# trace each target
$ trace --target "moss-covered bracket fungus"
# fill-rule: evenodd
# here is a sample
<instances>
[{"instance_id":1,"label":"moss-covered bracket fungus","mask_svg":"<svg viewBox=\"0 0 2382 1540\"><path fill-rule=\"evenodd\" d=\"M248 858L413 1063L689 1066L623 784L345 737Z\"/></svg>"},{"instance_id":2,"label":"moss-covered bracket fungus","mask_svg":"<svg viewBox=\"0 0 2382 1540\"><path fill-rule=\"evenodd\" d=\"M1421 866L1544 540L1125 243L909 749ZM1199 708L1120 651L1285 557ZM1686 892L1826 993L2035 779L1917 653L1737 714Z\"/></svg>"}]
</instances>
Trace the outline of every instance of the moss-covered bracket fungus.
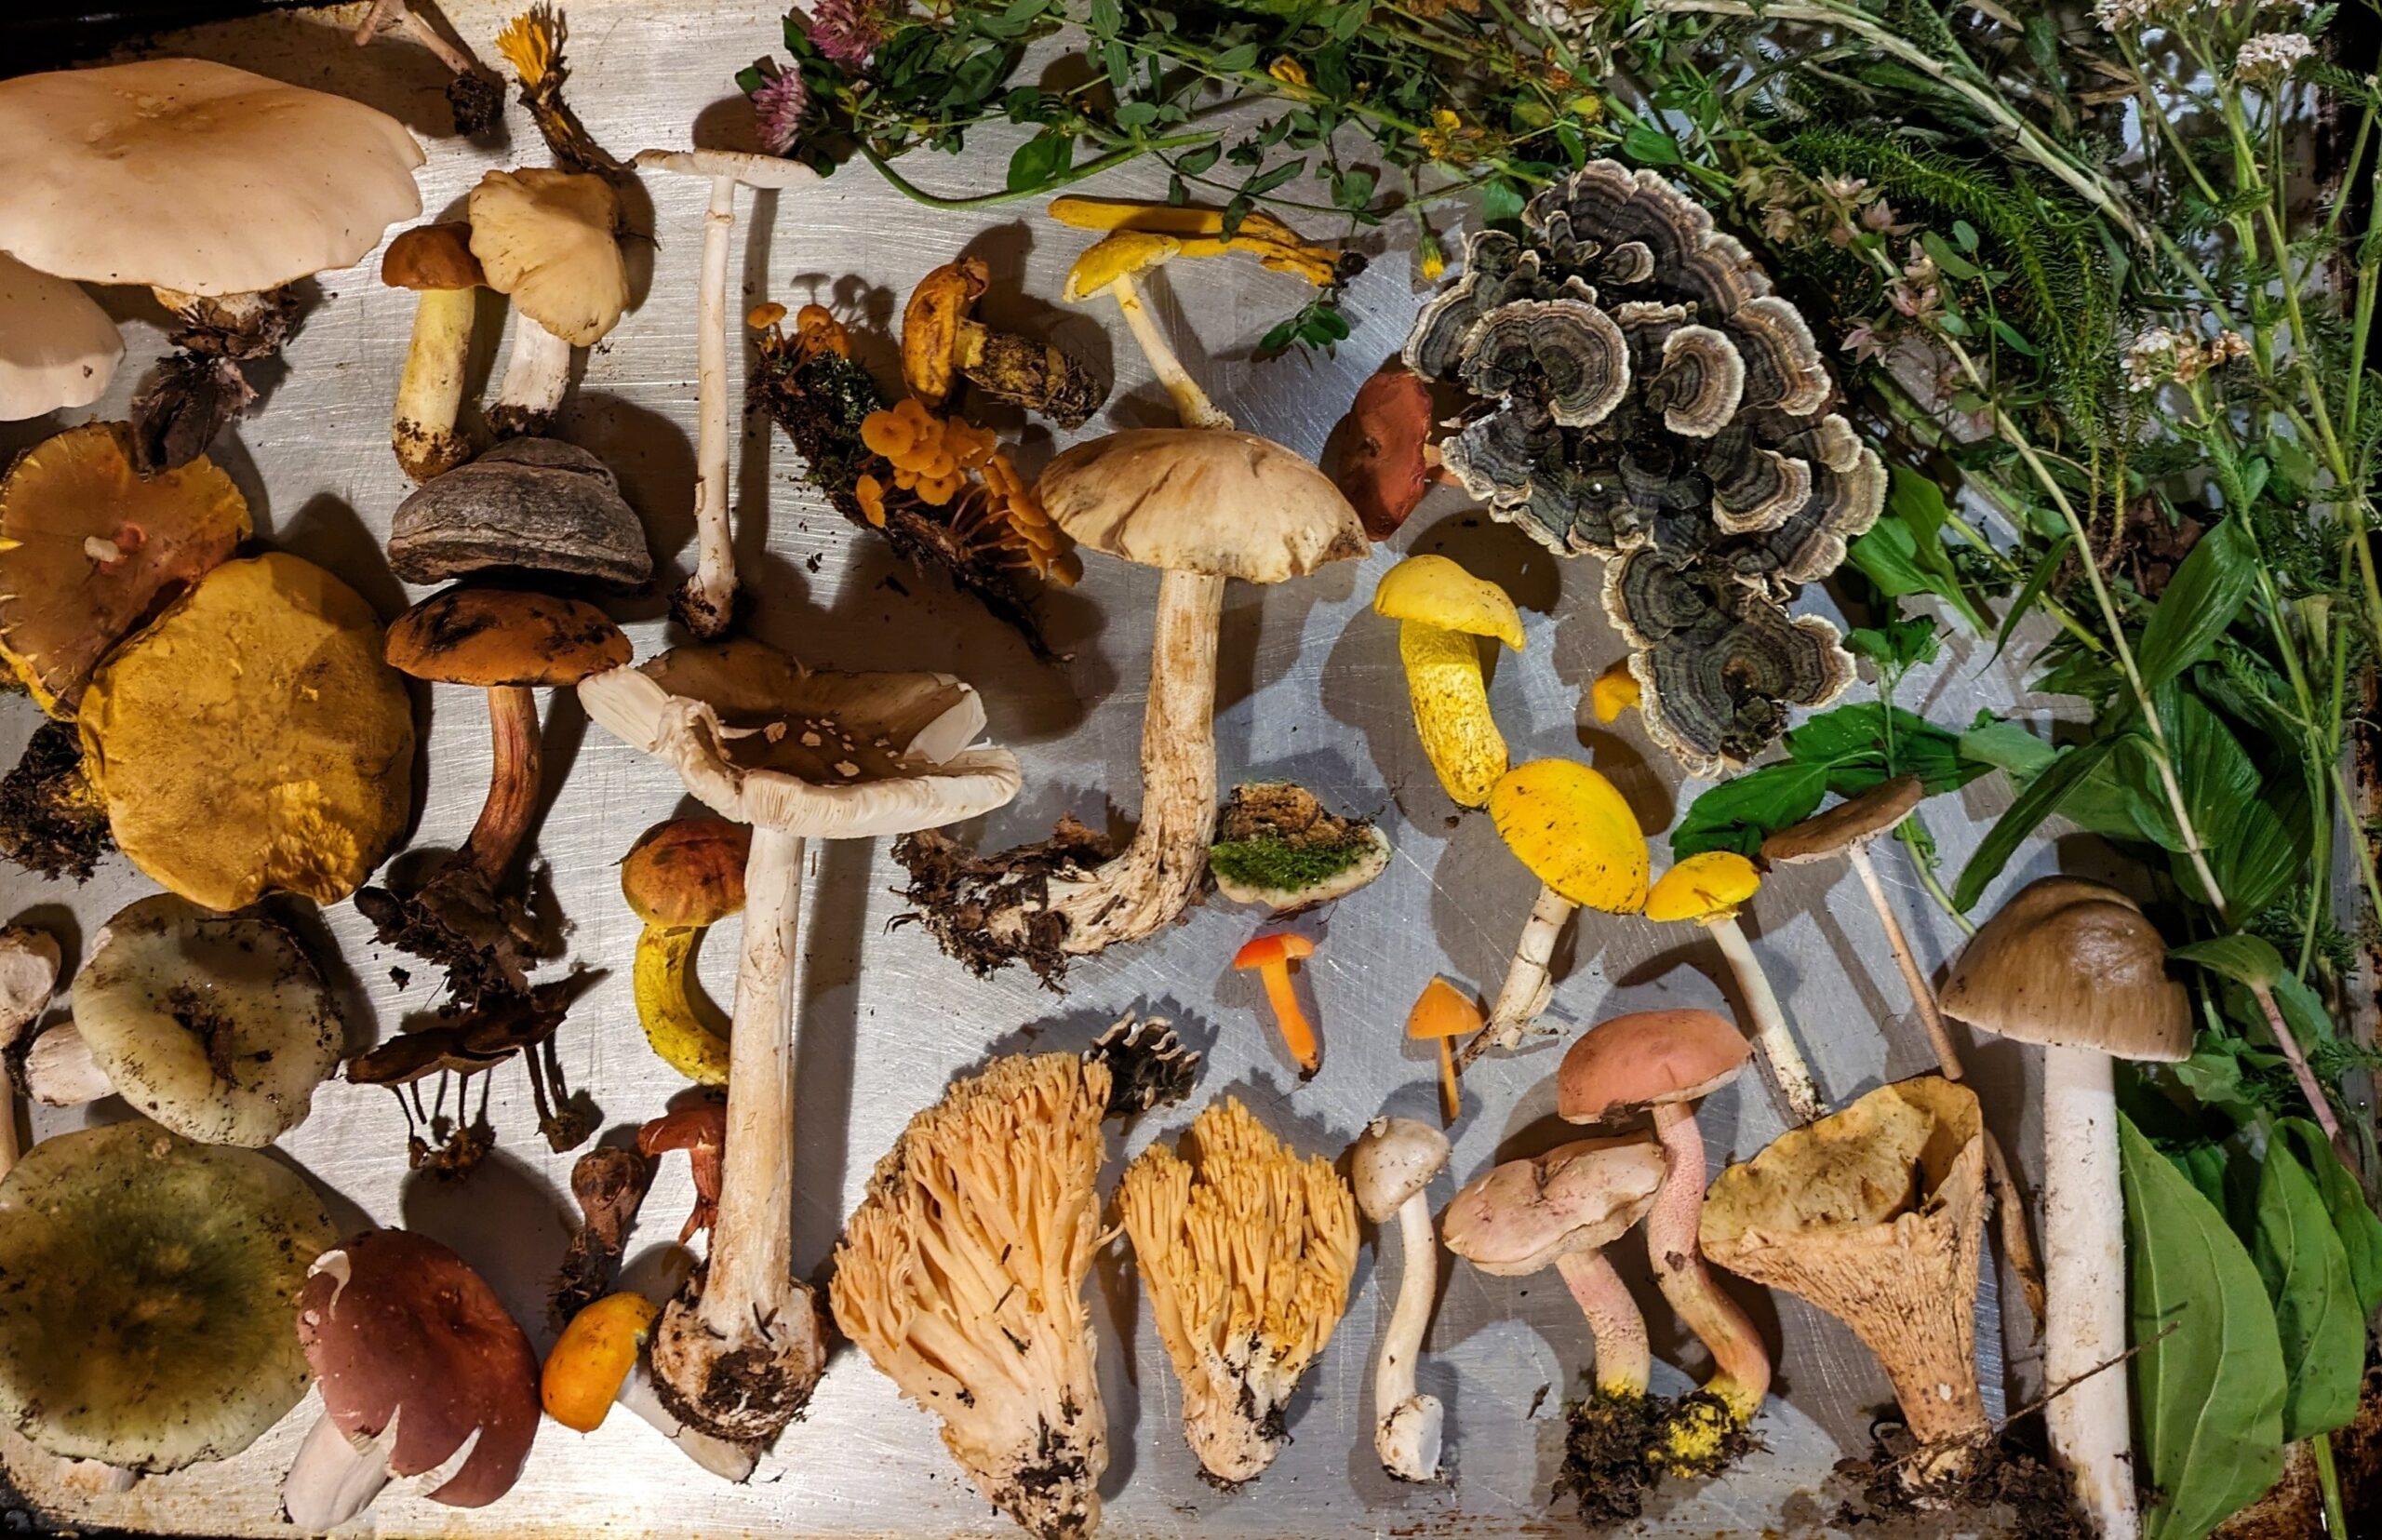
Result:
<instances>
[{"instance_id":1,"label":"moss-covered bracket fungus","mask_svg":"<svg viewBox=\"0 0 2382 1540\"><path fill-rule=\"evenodd\" d=\"M669 651L645 664L596 674L578 688L590 717L628 744L672 766L693 795L717 813L753 825L729 1051L725 1160L717 1221L704 1270L663 1313L650 1353L662 1401L687 1425L734 1442L767 1444L805 1404L824 1361L825 1343L810 1289L791 1275L793 1066L797 1003L793 982L804 841L901 834L980 815L1013 798L1020 770L1010 752L979 743L986 716L975 690L949 675L813 673L760 642L742 640Z\"/></svg>"},{"instance_id":2,"label":"moss-covered bracket fungus","mask_svg":"<svg viewBox=\"0 0 2382 1540\"><path fill-rule=\"evenodd\" d=\"M750 826L719 817L689 817L660 824L641 836L620 865L623 897L641 923L634 962L633 991L640 1024L654 1053L680 1074L701 1085L725 1085L729 1075L728 1021L702 994L693 971L696 952L707 929L742 912L744 903L743 872L752 849Z\"/></svg>"},{"instance_id":3,"label":"moss-covered bracket fungus","mask_svg":"<svg viewBox=\"0 0 2382 1540\"><path fill-rule=\"evenodd\" d=\"M1081 1540L1100 1522L1099 1482L1108 1465L1107 1422L1094 1365L1096 1342L1082 1291L1104 1239L1098 1188L1111 1083L1107 1067L1097 1060L1056 1053L997 1058L983 1071L956 1081L939 1103L916 1115L877 1169L836 1251L830 1298L837 1325L912 1401L940 1418L944 1444L980 1493L1038 1540Z\"/></svg>"},{"instance_id":4,"label":"moss-covered bracket fungus","mask_svg":"<svg viewBox=\"0 0 2382 1540\"><path fill-rule=\"evenodd\" d=\"M1290 782L1251 782L1236 786L1224 805L1208 863L1221 894L1235 903L1263 904L1278 916L1293 914L1349 895L1385 872L1392 853L1386 836L1371 821L1335 817L1306 789Z\"/></svg>"},{"instance_id":5,"label":"moss-covered bracket fungus","mask_svg":"<svg viewBox=\"0 0 2382 1540\"><path fill-rule=\"evenodd\" d=\"M1486 230L1470 236L1463 275L1422 310L1403 349L1404 362L1425 380L1460 385L1472 397L1459 430L1440 447L1447 466L1474 496L1562 556L1586 553L1641 569L1627 585L1608 575L1608 602L1635 650L1632 664L1645 689L1649 732L1698 775L1747 760L1783 730L1785 706L1819 704L1852 676L1832 628L1814 619L1790 623L1780 602L1833 569L1883 506L1884 469L1841 418L1823 411L1834 390L1810 328L1736 240L1713 229L1709 214L1653 173L1598 160L1541 194L1525 208L1519 234ZM1677 581L1658 584L1649 566Z\"/></svg>"},{"instance_id":6,"label":"moss-covered bracket fungus","mask_svg":"<svg viewBox=\"0 0 2382 1540\"><path fill-rule=\"evenodd\" d=\"M1407 678L1413 717L1425 752L1449 797L1461 807L1482 808L1508 767L1508 750L1490 708L1480 643L1488 637L1519 652L1526 643L1519 609L1501 587L1472 575L1452 558L1436 555L1408 556L1385 573L1376 587L1372 607L1381 616L1399 622L1399 655Z\"/></svg>"},{"instance_id":7,"label":"moss-covered bracket fungus","mask_svg":"<svg viewBox=\"0 0 2382 1540\"><path fill-rule=\"evenodd\" d=\"M1108 388L1088 367L1057 346L995 330L973 317L974 308L990 286L990 267L982 258L965 257L930 271L914 288L905 306L901 335L903 377L913 395L930 409L942 409L962 378L989 398L1037 413L1063 429L1077 429L1104 405Z\"/></svg>"},{"instance_id":8,"label":"moss-covered bracket fungus","mask_svg":"<svg viewBox=\"0 0 2382 1540\"><path fill-rule=\"evenodd\" d=\"M381 659L381 628L369 605L328 572L294 556L274 553L216 566L150 625L113 651L89 678L77 720L88 776L106 806L114 839L135 866L170 891L211 910L233 911L276 889L328 904L349 896L395 841L409 810L414 725L402 680Z\"/></svg>"},{"instance_id":9,"label":"moss-covered bracket fungus","mask_svg":"<svg viewBox=\"0 0 2382 1540\"><path fill-rule=\"evenodd\" d=\"M1319 1156L1303 1159L1273 1135L1238 1099L1228 1097L1205 1108L1183 1137L1183 1154L1155 1143L1129 1166L1117 1191L1117 1214L1131 1243L1158 1334L1180 1384L1184 1437L1210 1478L1235 1485L1262 1476L1289 1438L1285 1411L1302 1374L1326 1345L1345 1309L1358 1249L1354 1196L1329 1160Z\"/></svg>"},{"instance_id":10,"label":"moss-covered bracket fungus","mask_svg":"<svg viewBox=\"0 0 2382 1540\"><path fill-rule=\"evenodd\" d=\"M631 298L626 267L617 233L622 221L618 193L602 176L540 167L488 171L468 196L469 243L488 287L508 298L515 316L503 375L487 416L500 436L544 436L552 433L568 388L574 350L596 345L616 326Z\"/></svg>"},{"instance_id":11,"label":"moss-covered bracket fungus","mask_svg":"<svg viewBox=\"0 0 2382 1540\"><path fill-rule=\"evenodd\" d=\"M77 282L150 287L181 325L172 341L186 351L167 363L161 382L135 398L136 449L145 468L181 465L205 450L218 430L254 397L237 365L278 351L295 306L283 286L358 262L379 244L385 227L421 213L414 174L425 156L399 121L355 100L275 81L223 64L191 59L159 59L0 80L0 138L17 155L0 194L0 247L30 269Z\"/></svg>"},{"instance_id":12,"label":"moss-covered bracket fungus","mask_svg":"<svg viewBox=\"0 0 2382 1540\"><path fill-rule=\"evenodd\" d=\"M336 1067L341 1049L341 1021L317 968L291 934L265 918L215 914L175 895L162 894L141 900L114 916L98 932L73 988L74 1018L40 1034L26 1059L26 1080L34 1098L53 1105L81 1101L96 1081L174 1132L199 1142L256 1147L270 1144L308 1117L314 1090Z\"/></svg>"},{"instance_id":13,"label":"moss-covered bracket fungus","mask_svg":"<svg viewBox=\"0 0 2382 1540\"><path fill-rule=\"evenodd\" d=\"M33 270L0 250L0 422L24 421L56 410L88 406L106 391L123 353L123 340L114 320L76 284Z\"/></svg>"},{"instance_id":14,"label":"moss-covered bracket fungus","mask_svg":"<svg viewBox=\"0 0 2382 1540\"><path fill-rule=\"evenodd\" d=\"M1377 1231L1397 1222L1402 1253L1398 1291L1388 1323L1376 1345L1374 1385L1374 1445L1385 1469L1395 1478L1417 1482L1439 1480L1445 1409L1437 1398L1417 1392L1415 1369L1436 1295L1438 1246L1425 1190L1452 1157L1451 1144L1439 1131L1412 1119L1381 1116L1372 1120L1348 1151L1349 1176L1356 1201Z\"/></svg>"},{"instance_id":15,"label":"moss-covered bracket fungus","mask_svg":"<svg viewBox=\"0 0 2382 1540\"><path fill-rule=\"evenodd\" d=\"M0 1185L0 1415L44 1452L65 1458L98 1462L127 1472L158 1473L238 1454L302 1398L310 1374L293 1326L308 1264L337 1234L308 1185L289 1168L249 1150L194 1144L141 1119L60 1134L35 1145Z\"/></svg>"}]
</instances>

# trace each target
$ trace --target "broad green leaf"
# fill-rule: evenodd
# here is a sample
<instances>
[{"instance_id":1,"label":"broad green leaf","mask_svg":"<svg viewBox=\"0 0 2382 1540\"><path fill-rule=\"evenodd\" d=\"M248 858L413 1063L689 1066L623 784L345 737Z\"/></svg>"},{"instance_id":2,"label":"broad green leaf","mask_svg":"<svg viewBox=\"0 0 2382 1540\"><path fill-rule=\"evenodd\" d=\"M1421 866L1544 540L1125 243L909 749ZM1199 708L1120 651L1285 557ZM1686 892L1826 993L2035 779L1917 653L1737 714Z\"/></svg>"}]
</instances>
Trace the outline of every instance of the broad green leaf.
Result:
<instances>
[{"instance_id":1,"label":"broad green leaf","mask_svg":"<svg viewBox=\"0 0 2382 1540\"><path fill-rule=\"evenodd\" d=\"M1037 135L1020 145L1012 154L1007 172L1007 189L1012 193L1030 192L1046 185L1071 164L1073 139L1069 135L1046 133Z\"/></svg>"},{"instance_id":2,"label":"broad green leaf","mask_svg":"<svg viewBox=\"0 0 2382 1540\"><path fill-rule=\"evenodd\" d=\"M1941 489L1932 479L1905 466L1892 466L1886 505L1877 524L1849 545L1850 559L1888 598L1925 593L1946 599L1977 635L1989 633L1991 626L1968 596L1943 544L1942 532L1950 515Z\"/></svg>"},{"instance_id":3,"label":"broad green leaf","mask_svg":"<svg viewBox=\"0 0 2382 1540\"><path fill-rule=\"evenodd\" d=\"M1674 861L1716 849L1753 856L1767 835L1817 812L1828 790L1828 766L1789 762L1746 771L1701 794L1673 827L1668 839Z\"/></svg>"},{"instance_id":4,"label":"broad green leaf","mask_svg":"<svg viewBox=\"0 0 2382 1540\"><path fill-rule=\"evenodd\" d=\"M2159 1494L2144 1519L2147 1540L2201 1540L2227 1517L2270 1488L2282 1471L2286 1374L2275 1316L2258 1270L2216 1208L2121 1115L2118 1118L2128 1261L2133 1376L2144 1485Z\"/></svg>"},{"instance_id":5,"label":"broad green leaf","mask_svg":"<svg viewBox=\"0 0 2382 1540\"><path fill-rule=\"evenodd\" d=\"M1953 895L1954 904L1963 911L1973 908L2018 847L2110 753L2111 740L2102 739L2068 748L2024 789L1987 833L1960 875Z\"/></svg>"},{"instance_id":6,"label":"broad green leaf","mask_svg":"<svg viewBox=\"0 0 2382 1540\"><path fill-rule=\"evenodd\" d=\"M2365 1199L2355 1175L2349 1172L2318 1125L2307 1118L2288 1118L2275 1121L2274 1139L2295 1155L2311 1175L2343 1247L2361 1315L2369 1317L2382 1306L2382 1220Z\"/></svg>"},{"instance_id":7,"label":"broad green leaf","mask_svg":"<svg viewBox=\"0 0 2382 1540\"><path fill-rule=\"evenodd\" d=\"M2234 934L2170 948L2169 958L2194 963L2245 984L2273 984L2284 971L2283 960L2273 945L2262 938L2247 934Z\"/></svg>"},{"instance_id":8,"label":"broad green leaf","mask_svg":"<svg viewBox=\"0 0 2382 1540\"><path fill-rule=\"evenodd\" d=\"M2355 1414L2362 1373L2365 1332L2348 1257L2313 1177L2288 1148L2271 1143L2252 1178L2244 1162L2236 1163L2229 1197L2235 1230L2244 1238L2271 1303L2286 1371L2283 1437L2294 1442L2345 1426Z\"/></svg>"},{"instance_id":9,"label":"broad green leaf","mask_svg":"<svg viewBox=\"0 0 2382 1540\"><path fill-rule=\"evenodd\" d=\"M1679 145L1670 136L1652 127L1640 124L1630 127L1622 137L1621 149L1626 157L1642 164L1659 166L1679 165L1682 157Z\"/></svg>"},{"instance_id":10,"label":"broad green leaf","mask_svg":"<svg viewBox=\"0 0 2382 1540\"><path fill-rule=\"evenodd\" d=\"M2136 663L2145 690L2155 691L2208 655L2216 639L2229 627L2255 584L2257 556L2239 516L2224 518L2197 542L2169 583L2144 630L2136 649Z\"/></svg>"},{"instance_id":11,"label":"broad green leaf","mask_svg":"<svg viewBox=\"0 0 2382 1540\"><path fill-rule=\"evenodd\" d=\"M2226 1176L2229 1162L2225 1146L2204 1139L2177 1148L2170 1146L2165 1152L2168 1158L2201 1195L2222 1210L2227 1199Z\"/></svg>"},{"instance_id":12,"label":"broad green leaf","mask_svg":"<svg viewBox=\"0 0 2382 1540\"><path fill-rule=\"evenodd\" d=\"M1744 772L1705 792L1691 806L1668 837L1674 858L1723 848L1751 856L1766 834L1812 815L1828 794L1853 797L1901 773L1918 776L1929 796L1960 787L1989 771L1990 764L1962 756L1960 738L1911 713L1872 702L1840 707L1811 716L1783 738L1787 759Z\"/></svg>"}]
</instances>

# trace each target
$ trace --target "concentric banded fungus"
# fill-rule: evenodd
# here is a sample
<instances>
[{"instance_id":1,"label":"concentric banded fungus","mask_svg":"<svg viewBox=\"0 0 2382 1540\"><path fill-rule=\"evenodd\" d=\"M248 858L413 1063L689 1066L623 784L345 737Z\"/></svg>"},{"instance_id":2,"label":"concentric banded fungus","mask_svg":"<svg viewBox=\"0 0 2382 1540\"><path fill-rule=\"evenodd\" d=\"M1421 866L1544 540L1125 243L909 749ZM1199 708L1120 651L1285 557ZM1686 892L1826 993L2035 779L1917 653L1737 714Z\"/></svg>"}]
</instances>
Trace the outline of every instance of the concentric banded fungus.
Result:
<instances>
[{"instance_id":1,"label":"concentric banded fungus","mask_svg":"<svg viewBox=\"0 0 2382 1540\"><path fill-rule=\"evenodd\" d=\"M1107 1431L1094 1365L1095 1342L1082 1292L1103 1237L1097 1187L1112 1081L1105 1064L1067 1053L1005 1057L953 1085L938 1104L917 1114L878 1166L837 1250L830 1297L837 1324L915 1403L941 1418L944 1443L981 1493L1039 1540L1078 1540L1099 1524L1099 1481L1108 1464Z\"/></svg>"},{"instance_id":2,"label":"concentric banded fungus","mask_svg":"<svg viewBox=\"0 0 2382 1540\"><path fill-rule=\"evenodd\" d=\"M1117 1215L1131 1239L1160 1337L1182 1386L1184 1436L1207 1473L1219 1481L1238 1484L1263 1474L1288 1438L1284 1412L1301 1375L1326 1345L1345 1310L1357 1256L1357 1215L1351 1190L1326 1158L1299 1159L1233 1097L1205 1109L1184 1138L1187 1159L1158 1143L1129 1166L1117 1194Z\"/></svg>"}]
</instances>

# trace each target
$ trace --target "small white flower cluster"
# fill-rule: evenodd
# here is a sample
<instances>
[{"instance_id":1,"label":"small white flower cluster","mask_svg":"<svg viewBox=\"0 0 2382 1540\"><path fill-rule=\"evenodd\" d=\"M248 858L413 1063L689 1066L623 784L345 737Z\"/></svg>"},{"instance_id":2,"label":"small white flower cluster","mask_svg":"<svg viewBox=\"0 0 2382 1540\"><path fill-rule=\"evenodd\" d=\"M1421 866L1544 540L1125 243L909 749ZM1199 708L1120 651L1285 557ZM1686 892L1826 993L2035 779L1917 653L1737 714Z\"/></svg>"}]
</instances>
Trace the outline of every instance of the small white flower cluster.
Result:
<instances>
[{"instance_id":1,"label":"small white flower cluster","mask_svg":"<svg viewBox=\"0 0 2382 1540\"><path fill-rule=\"evenodd\" d=\"M2255 84L2275 84L2288 78L2315 50L2310 38L2298 33L2279 33L2252 37L2241 45L2234 63L2237 78Z\"/></svg>"},{"instance_id":2,"label":"small white flower cluster","mask_svg":"<svg viewBox=\"0 0 2382 1540\"><path fill-rule=\"evenodd\" d=\"M2163 0L2096 0L2093 13L2103 30L2114 35L2122 31L2139 30L2151 22L2163 5Z\"/></svg>"},{"instance_id":3,"label":"small white flower cluster","mask_svg":"<svg viewBox=\"0 0 2382 1540\"><path fill-rule=\"evenodd\" d=\"M2128 386L2134 393L2151 392L2172 382L2188 383L2212 370L2247 355L2250 344L2239 332L2224 329L2204 342L2160 326L2140 333L2127 348L2124 359Z\"/></svg>"}]
</instances>

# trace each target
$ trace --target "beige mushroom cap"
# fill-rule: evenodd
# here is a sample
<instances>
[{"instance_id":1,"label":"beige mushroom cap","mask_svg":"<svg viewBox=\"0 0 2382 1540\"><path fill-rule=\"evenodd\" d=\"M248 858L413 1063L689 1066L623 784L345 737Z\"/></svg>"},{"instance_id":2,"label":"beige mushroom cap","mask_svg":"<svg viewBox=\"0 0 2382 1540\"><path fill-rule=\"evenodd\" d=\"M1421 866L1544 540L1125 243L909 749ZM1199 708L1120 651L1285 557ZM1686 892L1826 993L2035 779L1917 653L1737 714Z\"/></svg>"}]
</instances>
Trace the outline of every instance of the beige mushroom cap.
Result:
<instances>
[{"instance_id":1,"label":"beige mushroom cap","mask_svg":"<svg viewBox=\"0 0 2382 1540\"><path fill-rule=\"evenodd\" d=\"M1840 854L1853 846L1876 837L1898 825L1924 799L1925 788L1919 777L1906 776L1890 779L1807 819L1771 834L1760 849L1766 863L1794 864Z\"/></svg>"},{"instance_id":2,"label":"beige mushroom cap","mask_svg":"<svg viewBox=\"0 0 2382 1540\"><path fill-rule=\"evenodd\" d=\"M1539 1271L1572 1252L1599 1249L1624 1235L1651 1208L1667 1169L1661 1147L1647 1137L1589 1139L1567 1144L1534 1158L1505 1162L1463 1187L1442 1215L1444 1244L1486 1274L1519 1277Z\"/></svg>"},{"instance_id":3,"label":"beige mushroom cap","mask_svg":"<svg viewBox=\"0 0 2382 1540\"><path fill-rule=\"evenodd\" d=\"M508 296L517 310L574 347L593 346L616 326L630 299L625 262L616 234L621 219L618 197L609 182L600 176L542 168L488 171L468 196L472 253L480 261L488 287Z\"/></svg>"},{"instance_id":4,"label":"beige mushroom cap","mask_svg":"<svg viewBox=\"0 0 2382 1540\"><path fill-rule=\"evenodd\" d=\"M1361 555L1369 546L1357 513L1328 476L1293 450L1254 435L1217 429L1130 429L1077 445L1051 462L1037 489L1052 520L1080 544L1136 564L1267 583L1306 574L1326 563Z\"/></svg>"},{"instance_id":5,"label":"beige mushroom cap","mask_svg":"<svg viewBox=\"0 0 2382 1540\"><path fill-rule=\"evenodd\" d=\"M37 272L0 250L0 421L21 421L61 408L87 406L106 391L124 349L116 323L74 283Z\"/></svg>"},{"instance_id":6,"label":"beige mushroom cap","mask_svg":"<svg viewBox=\"0 0 2382 1540\"><path fill-rule=\"evenodd\" d=\"M2191 1054L2194 1035L2188 990L2167 974L2165 942L2133 900L2118 891L2086 879L2054 876L2037 880L2019 891L1970 939L1954 965L1941 998L1943 1011L1980 1028L2014 1040L2095 1051L2138 1062L2180 1062Z\"/></svg>"},{"instance_id":7,"label":"beige mushroom cap","mask_svg":"<svg viewBox=\"0 0 2382 1540\"><path fill-rule=\"evenodd\" d=\"M205 296L258 291L356 263L375 248L388 224L415 218L422 207L413 175L425 156L400 122L363 103L201 60L165 59L0 80L0 141L12 149L9 174L0 180L0 245L34 269L84 282L145 285Z\"/></svg>"}]
</instances>

